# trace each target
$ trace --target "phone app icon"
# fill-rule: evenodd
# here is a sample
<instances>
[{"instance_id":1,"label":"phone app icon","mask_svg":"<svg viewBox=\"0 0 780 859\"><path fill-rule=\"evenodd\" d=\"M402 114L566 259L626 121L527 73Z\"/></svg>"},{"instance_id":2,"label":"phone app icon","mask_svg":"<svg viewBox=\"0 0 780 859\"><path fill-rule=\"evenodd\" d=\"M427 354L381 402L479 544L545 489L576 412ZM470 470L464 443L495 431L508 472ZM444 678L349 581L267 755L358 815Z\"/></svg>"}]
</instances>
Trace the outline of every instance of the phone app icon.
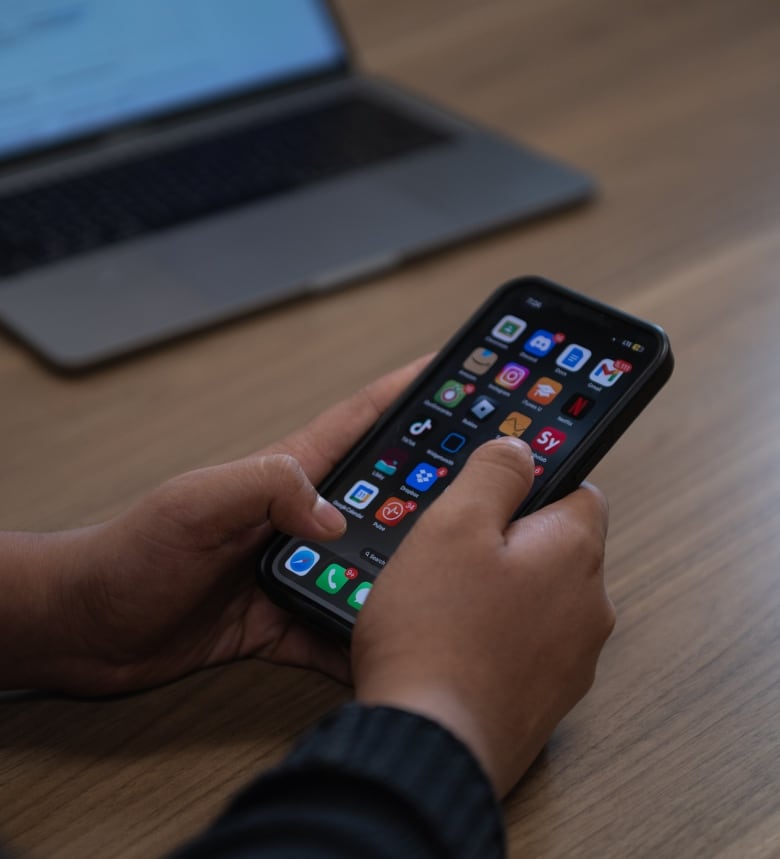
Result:
<instances>
[{"instance_id":1,"label":"phone app icon","mask_svg":"<svg viewBox=\"0 0 780 859\"><path fill-rule=\"evenodd\" d=\"M395 497L390 497L381 504L375 515L376 520L388 526L393 527L403 520L407 515L413 512L417 509L417 502L410 500L405 500Z\"/></svg>"},{"instance_id":2,"label":"phone app icon","mask_svg":"<svg viewBox=\"0 0 780 859\"><path fill-rule=\"evenodd\" d=\"M555 380L547 377L541 377L533 386L527 395L528 399L541 405L546 405L552 402L562 390L563 385Z\"/></svg>"},{"instance_id":3,"label":"phone app icon","mask_svg":"<svg viewBox=\"0 0 780 859\"><path fill-rule=\"evenodd\" d=\"M580 370L587 362L593 353L584 347L577 344L569 344L555 362L561 368L574 372Z\"/></svg>"},{"instance_id":4,"label":"phone app icon","mask_svg":"<svg viewBox=\"0 0 780 859\"><path fill-rule=\"evenodd\" d=\"M556 345L556 335L544 329L539 329L528 339L524 345L523 350L527 353L539 357L543 357L550 353Z\"/></svg>"},{"instance_id":5,"label":"phone app icon","mask_svg":"<svg viewBox=\"0 0 780 859\"><path fill-rule=\"evenodd\" d=\"M498 340L505 343L513 343L523 332L527 326L525 321L513 315L505 315L492 330L491 335Z\"/></svg>"},{"instance_id":6,"label":"phone app icon","mask_svg":"<svg viewBox=\"0 0 780 859\"><path fill-rule=\"evenodd\" d=\"M600 360L594 369L590 374L589 379L595 383L605 387L611 387L620 379L624 371L617 366L617 362L615 359L605 358Z\"/></svg>"},{"instance_id":7,"label":"phone app icon","mask_svg":"<svg viewBox=\"0 0 780 859\"><path fill-rule=\"evenodd\" d=\"M359 611L363 606L373 586L372 583L364 582L355 589L349 597L347 601L349 605Z\"/></svg>"},{"instance_id":8,"label":"phone app icon","mask_svg":"<svg viewBox=\"0 0 780 859\"><path fill-rule=\"evenodd\" d=\"M567 416L575 420L580 420L586 416L596 401L581 394L577 393L564 403L561 412Z\"/></svg>"},{"instance_id":9,"label":"phone app icon","mask_svg":"<svg viewBox=\"0 0 780 859\"><path fill-rule=\"evenodd\" d=\"M407 431L410 436L417 438L426 434L436 427L436 422L429 417L420 417L410 424Z\"/></svg>"},{"instance_id":10,"label":"phone app icon","mask_svg":"<svg viewBox=\"0 0 780 859\"><path fill-rule=\"evenodd\" d=\"M316 586L322 590L331 593L336 593L342 589L348 582L357 578L359 574L357 569L353 567L346 568L336 563L330 563L315 581Z\"/></svg>"},{"instance_id":11,"label":"phone app icon","mask_svg":"<svg viewBox=\"0 0 780 859\"><path fill-rule=\"evenodd\" d=\"M549 426L542 429L537 435L531 443L531 447L538 452L550 455L558 451L560 447L566 439L567 435L561 431Z\"/></svg>"},{"instance_id":12,"label":"phone app icon","mask_svg":"<svg viewBox=\"0 0 780 859\"><path fill-rule=\"evenodd\" d=\"M525 380L530 374L528 368L513 362L508 362L494 379L495 384L507 390L516 390Z\"/></svg>"},{"instance_id":13,"label":"phone app icon","mask_svg":"<svg viewBox=\"0 0 780 859\"><path fill-rule=\"evenodd\" d=\"M503 434L520 438L532 422L531 418L518 412L514 411L506 416L499 427L499 432Z\"/></svg>"},{"instance_id":14,"label":"phone app icon","mask_svg":"<svg viewBox=\"0 0 780 859\"><path fill-rule=\"evenodd\" d=\"M307 546L300 546L292 553L285 563L284 568L298 576L303 576L310 572L320 559L320 554Z\"/></svg>"},{"instance_id":15,"label":"phone app icon","mask_svg":"<svg viewBox=\"0 0 780 859\"><path fill-rule=\"evenodd\" d=\"M496 404L486 396L481 396L474 404L469 412L480 420L485 420L496 408Z\"/></svg>"},{"instance_id":16,"label":"phone app icon","mask_svg":"<svg viewBox=\"0 0 780 859\"><path fill-rule=\"evenodd\" d=\"M441 405L450 408L456 407L465 397L469 393L473 391L473 386L464 384L456 380L448 380L441 387L434 396L434 400Z\"/></svg>"},{"instance_id":17,"label":"phone app icon","mask_svg":"<svg viewBox=\"0 0 780 859\"><path fill-rule=\"evenodd\" d=\"M459 452L464 446L468 440L466 436L456 432L450 432L440 443L440 448L446 452L453 455Z\"/></svg>"},{"instance_id":18,"label":"phone app icon","mask_svg":"<svg viewBox=\"0 0 780 859\"><path fill-rule=\"evenodd\" d=\"M344 501L358 509L365 509L374 499L378 495L379 491L378 487L366 481L361 480L356 482L348 492L344 495Z\"/></svg>"},{"instance_id":19,"label":"phone app icon","mask_svg":"<svg viewBox=\"0 0 780 859\"><path fill-rule=\"evenodd\" d=\"M413 489L422 492L428 491L436 482L440 477L445 476L447 472L446 468L438 468L426 462L420 462L407 477L405 481L406 485Z\"/></svg>"},{"instance_id":20,"label":"phone app icon","mask_svg":"<svg viewBox=\"0 0 780 859\"><path fill-rule=\"evenodd\" d=\"M488 371L495 363L498 357L496 353L484 347L479 347L472 352L462 365L463 369L476 375L482 375Z\"/></svg>"},{"instance_id":21,"label":"phone app icon","mask_svg":"<svg viewBox=\"0 0 780 859\"><path fill-rule=\"evenodd\" d=\"M392 476L397 472L398 468L404 464L408 458L407 452L399 448L390 448L384 452L374 465L374 469L379 472L388 476Z\"/></svg>"}]
</instances>

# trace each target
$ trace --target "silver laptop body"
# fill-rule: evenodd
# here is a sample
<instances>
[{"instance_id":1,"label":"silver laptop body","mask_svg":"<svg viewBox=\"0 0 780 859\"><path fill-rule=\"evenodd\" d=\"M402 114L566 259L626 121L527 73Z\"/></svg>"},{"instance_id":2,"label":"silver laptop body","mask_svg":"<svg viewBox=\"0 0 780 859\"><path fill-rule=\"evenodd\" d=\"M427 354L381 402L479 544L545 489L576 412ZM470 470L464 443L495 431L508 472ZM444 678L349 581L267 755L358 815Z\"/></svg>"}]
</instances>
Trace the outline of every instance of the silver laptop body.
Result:
<instances>
[{"instance_id":1,"label":"silver laptop body","mask_svg":"<svg viewBox=\"0 0 780 859\"><path fill-rule=\"evenodd\" d=\"M218 99L181 114L172 112L166 121L124 123L112 132L20 153L0 164L0 222L9 216L2 199L164 150L171 150L202 137L210 138L261 121L274 121L322 104L355 98L375 100L443 134L443 142L245 204L0 276L0 319L7 329L53 366L77 371L125 354L260 309L289 298L333 288L395 266L405 260L475 234L587 199L594 189L590 179L578 171L543 156L357 70L343 42L343 58L334 66L290 85L260 88L238 99ZM317 11L336 29L332 11L322 3ZM271 16L282 0L260 0ZM130 5L153 7L151 0Z\"/></svg>"}]
</instances>

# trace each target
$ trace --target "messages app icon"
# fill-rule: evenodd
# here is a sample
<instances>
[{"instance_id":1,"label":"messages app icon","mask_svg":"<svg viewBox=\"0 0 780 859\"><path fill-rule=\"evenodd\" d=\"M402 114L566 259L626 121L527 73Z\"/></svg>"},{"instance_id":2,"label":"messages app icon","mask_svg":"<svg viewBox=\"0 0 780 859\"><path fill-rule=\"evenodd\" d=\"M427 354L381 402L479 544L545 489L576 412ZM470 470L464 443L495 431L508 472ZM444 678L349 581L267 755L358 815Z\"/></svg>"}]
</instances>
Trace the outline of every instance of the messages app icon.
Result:
<instances>
[{"instance_id":1,"label":"messages app icon","mask_svg":"<svg viewBox=\"0 0 780 859\"><path fill-rule=\"evenodd\" d=\"M359 611L363 607L372 587L371 583L364 582L355 589L349 597L347 601L349 605Z\"/></svg>"}]
</instances>

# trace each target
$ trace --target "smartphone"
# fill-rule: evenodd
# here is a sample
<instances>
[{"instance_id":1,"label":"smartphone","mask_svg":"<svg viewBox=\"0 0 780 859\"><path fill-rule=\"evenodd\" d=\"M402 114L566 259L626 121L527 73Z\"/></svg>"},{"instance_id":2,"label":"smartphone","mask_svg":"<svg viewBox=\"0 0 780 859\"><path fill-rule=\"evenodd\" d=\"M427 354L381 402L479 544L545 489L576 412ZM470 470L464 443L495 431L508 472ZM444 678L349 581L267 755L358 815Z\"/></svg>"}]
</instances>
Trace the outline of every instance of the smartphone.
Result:
<instances>
[{"instance_id":1,"label":"smartphone","mask_svg":"<svg viewBox=\"0 0 780 859\"><path fill-rule=\"evenodd\" d=\"M490 439L509 434L529 442L535 462L535 477L530 493L516 515L523 516L575 489L669 378L674 364L668 338L662 329L539 277L522 277L500 287L447 344L426 369L320 486L320 493L344 513L348 524L345 534L335 542L321 543L278 535L259 561L259 585L278 603L319 627L347 638L377 576L424 510L444 492L475 448Z\"/></svg>"}]
</instances>

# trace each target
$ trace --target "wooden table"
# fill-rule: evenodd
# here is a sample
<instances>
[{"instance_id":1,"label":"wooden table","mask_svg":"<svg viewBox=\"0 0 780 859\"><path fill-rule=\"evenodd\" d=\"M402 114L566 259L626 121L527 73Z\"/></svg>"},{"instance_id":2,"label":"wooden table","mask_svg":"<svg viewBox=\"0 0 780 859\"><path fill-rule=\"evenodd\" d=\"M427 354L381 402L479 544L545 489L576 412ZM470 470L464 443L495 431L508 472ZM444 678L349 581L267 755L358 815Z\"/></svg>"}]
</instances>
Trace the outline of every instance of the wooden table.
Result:
<instances>
[{"instance_id":1,"label":"wooden table","mask_svg":"<svg viewBox=\"0 0 780 859\"><path fill-rule=\"evenodd\" d=\"M284 433L378 374L436 347L495 286L517 273L541 273L666 326L676 351L678 369L668 386L594 474L612 501L607 578L620 616L591 695L563 722L543 755L506 803L512 857L780 857L780 168L780 4L775 0L688 0L684 3L605 0L344 0L340 5L367 67L595 173L601 183L600 199L588 207L463 245L352 289L272 311L77 379L52 376L12 342L0 339L1 522L5 528L52 529L107 518L171 474L247 453ZM275 763L305 726L347 697L341 688L315 675L249 662L200 674L154 692L106 701L72 701L43 696L0 703L0 829L13 846L36 857L157 856L200 828L252 774ZM357 359L349 338L367 329L372 335Z\"/></svg>"}]
</instances>

